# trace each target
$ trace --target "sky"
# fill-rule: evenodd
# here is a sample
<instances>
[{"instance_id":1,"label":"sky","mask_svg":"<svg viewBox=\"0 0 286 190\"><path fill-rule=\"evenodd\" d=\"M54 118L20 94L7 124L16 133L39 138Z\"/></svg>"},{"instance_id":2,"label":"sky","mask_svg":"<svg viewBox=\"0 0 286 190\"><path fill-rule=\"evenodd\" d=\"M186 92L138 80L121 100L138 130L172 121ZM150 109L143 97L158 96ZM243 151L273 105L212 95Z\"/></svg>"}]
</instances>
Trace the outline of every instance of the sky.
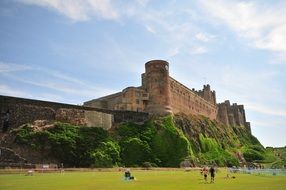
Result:
<instances>
[{"instance_id":1,"label":"sky","mask_svg":"<svg viewBox=\"0 0 286 190\"><path fill-rule=\"evenodd\" d=\"M257 137L264 146L270 146L281 147L286 145L286 39L286 2L282 0L269 1L265 0L242 1L238 0L164 0L43 0L0 0L0 94L5 95L75 104L80 105L86 101L120 91L129 86L140 86L145 62L154 59L160 59L167 60L170 65L170 75L174 78L190 88L201 89L207 82L216 93L218 102L228 101L245 105L247 121L251 122L253 135Z\"/></svg>"}]
</instances>

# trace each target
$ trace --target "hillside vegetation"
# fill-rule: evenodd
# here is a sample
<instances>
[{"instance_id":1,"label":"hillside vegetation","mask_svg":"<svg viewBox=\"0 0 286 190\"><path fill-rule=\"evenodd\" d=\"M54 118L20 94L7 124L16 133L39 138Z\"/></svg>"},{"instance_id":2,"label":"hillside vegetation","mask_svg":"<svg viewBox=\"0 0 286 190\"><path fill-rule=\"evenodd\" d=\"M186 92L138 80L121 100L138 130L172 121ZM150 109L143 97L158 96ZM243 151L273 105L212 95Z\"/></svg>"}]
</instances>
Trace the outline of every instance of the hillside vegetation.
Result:
<instances>
[{"instance_id":1,"label":"hillside vegetation","mask_svg":"<svg viewBox=\"0 0 286 190\"><path fill-rule=\"evenodd\" d=\"M225 126L202 116L193 116L177 115L173 117L169 116L153 118L143 124L127 123L123 123L113 128L109 131L94 127L81 127L63 123L56 122L41 130L36 130L32 125L28 124L18 129L13 131L15 138L13 143L17 143L21 147L29 148L40 153L39 155L45 155L45 158L39 158L43 163L47 156L58 162L70 167L101 167L124 166L143 166L178 167L182 162L197 165L214 164L218 166L228 166L239 165L239 162L276 162L278 157L274 155L273 150L265 149L254 136L242 126ZM285 160L282 159L275 165L280 166L284 164ZM284 153L280 156L285 158Z\"/></svg>"}]
</instances>

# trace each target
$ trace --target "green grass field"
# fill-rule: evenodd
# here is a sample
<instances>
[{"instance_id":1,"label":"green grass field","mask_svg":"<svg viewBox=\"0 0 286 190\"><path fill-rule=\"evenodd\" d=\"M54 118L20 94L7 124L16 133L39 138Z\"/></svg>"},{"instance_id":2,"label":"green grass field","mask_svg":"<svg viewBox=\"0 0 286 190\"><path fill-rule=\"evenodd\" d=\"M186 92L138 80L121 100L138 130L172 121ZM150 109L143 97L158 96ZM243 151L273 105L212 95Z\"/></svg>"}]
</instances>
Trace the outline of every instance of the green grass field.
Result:
<instances>
[{"instance_id":1,"label":"green grass field","mask_svg":"<svg viewBox=\"0 0 286 190\"><path fill-rule=\"evenodd\" d=\"M188 172L182 171L132 171L132 173L137 179L134 181L127 181L123 180L123 172L97 172L75 172L53 173L36 173L32 176L26 176L23 174L0 174L0 190L94 190L163 190L286 190L286 176L258 176L247 174L234 174L235 179L225 179L226 173L224 172L220 172L216 174L215 183L209 183L205 184L202 177L198 171L192 171Z\"/></svg>"}]
</instances>

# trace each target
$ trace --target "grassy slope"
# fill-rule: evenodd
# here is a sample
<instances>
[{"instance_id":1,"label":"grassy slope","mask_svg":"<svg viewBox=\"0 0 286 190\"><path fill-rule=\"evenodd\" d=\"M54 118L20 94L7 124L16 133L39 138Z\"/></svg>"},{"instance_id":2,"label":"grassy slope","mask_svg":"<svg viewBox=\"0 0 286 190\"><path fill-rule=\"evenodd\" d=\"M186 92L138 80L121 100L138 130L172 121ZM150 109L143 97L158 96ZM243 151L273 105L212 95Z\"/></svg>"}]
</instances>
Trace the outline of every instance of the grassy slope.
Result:
<instances>
[{"instance_id":1,"label":"grassy slope","mask_svg":"<svg viewBox=\"0 0 286 190\"><path fill-rule=\"evenodd\" d=\"M196 157L200 157L201 162L205 162L206 164L217 163L227 163L224 160L228 154L229 155L235 156L240 159L244 163L243 154L247 161L251 161L260 162L264 159L265 153L265 149L255 137L249 133L249 131L243 126L226 126L218 122L209 119L203 116L188 116L182 114L174 116L176 127L183 131L185 135L189 140L191 142L192 148L196 155ZM234 164L235 163L231 161L229 165ZM269 158L271 158L271 154L268 154ZM219 155L224 155L220 158ZM218 164L222 166L224 164Z\"/></svg>"},{"instance_id":2,"label":"grassy slope","mask_svg":"<svg viewBox=\"0 0 286 190\"><path fill-rule=\"evenodd\" d=\"M286 166L286 147L282 147L278 148L267 147L266 150L266 157L265 162L267 163L266 165L267 167L278 168L283 168L281 167Z\"/></svg>"},{"instance_id":3,"label":"grassy slope","mask_svg":"<svg viewBox=\"0 0 286 190\"><path fill-rule=\"evenodd\" d=\"M186 158L196 165L215 164L219 166L229 166L238 165L240 160L244 163L243 155L247 162L273 163L281 167L285 162L286 154L281 150L281 159L274 155L279 150L267 149L265 150L258 140L253 136L242 126L226 126L202 116L195 116L177 115L173 117L169 116L153 118L143 125L139 125L134 123L124 123L115 128L108 133L102 129L96 128L86 128L74 126L68 124L56 123L54 128L38 132L32 130L28 124L26 128L15 130L16 136L15 142L20 146L25 143L35 149L42 153L47 152L56 153L55 157L66 166L70 166L87 167L96 163L100 163L106 161L106 156L110 156L110 151L103 152L111 147L100 150L102 142L113 140L115 144L121 145L117 150L117 157L121 156L121 164L128 166L141 166L145 162L154 163L161 167L175 167L179 166L180 162ZM112 167L111 161L108 165L104 164L99 164L98 167ZM120 158L113 160L113 163L120 161ZM94 152L98 153L96 158Z\"/></svg>"},{"instance_id":4,"label":"grassy slope","mask_svg":"<svg viewBox=\"0 0 286 190\"><path fill-rule=\"evenodd\" d=\"M41 174L37 173L33 176L25 176L22 174L4 175L0 175L0 189L3 190L50 190L50 189L57 190L86 190L90 189L119 190L147 190L145 189L152 190L192 190L196 189L205 190L209 189L216 190L242 190L240 189L249 190L264 190L268 189L285 190L286 184L286 176L257 176L246 174L235 174L236 179L223 179L226 174L225 172L217 173L215 184L204 184L201 176L198 171L189 172L179 171L137 171L131 173L138 179L135 181L124 181L122 177L124 173L120 172L83 172L65 173Z\"/></svg>"}]
</instances>

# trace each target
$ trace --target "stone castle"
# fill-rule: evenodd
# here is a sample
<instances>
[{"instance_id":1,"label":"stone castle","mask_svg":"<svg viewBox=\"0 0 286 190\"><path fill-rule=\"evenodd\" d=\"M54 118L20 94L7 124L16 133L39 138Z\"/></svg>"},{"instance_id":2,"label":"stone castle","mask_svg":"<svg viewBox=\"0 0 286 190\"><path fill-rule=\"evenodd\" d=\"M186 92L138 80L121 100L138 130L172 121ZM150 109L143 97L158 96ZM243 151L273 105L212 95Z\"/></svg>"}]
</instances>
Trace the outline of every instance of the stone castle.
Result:
<instances>
[{"instance_id":1,"label":"stone castle","mask_svg":"<svg viewBox=\"0 0 286 190\"><path fill-rule=\"evenodd\" d=\"M120 92L85 102L84 106L92 107L111 110L126 110L140 112L146 112L152 115L160 115L182 113L196 115L203 115L213 120L217 120L227 125L232 125L245 126L250 132L250 123L246 121L244 106L235 104L231 105L228 100L222 103L217 104L216 99L216 93L210 89L210 85L204 85L203 89L198 91L194 89L190 89L173 78L169 74L169 62L162 60L153 60L145 63L145 73L142 74L142 85L139 87L128 87Z\"/></svg>"}]
</instances>

